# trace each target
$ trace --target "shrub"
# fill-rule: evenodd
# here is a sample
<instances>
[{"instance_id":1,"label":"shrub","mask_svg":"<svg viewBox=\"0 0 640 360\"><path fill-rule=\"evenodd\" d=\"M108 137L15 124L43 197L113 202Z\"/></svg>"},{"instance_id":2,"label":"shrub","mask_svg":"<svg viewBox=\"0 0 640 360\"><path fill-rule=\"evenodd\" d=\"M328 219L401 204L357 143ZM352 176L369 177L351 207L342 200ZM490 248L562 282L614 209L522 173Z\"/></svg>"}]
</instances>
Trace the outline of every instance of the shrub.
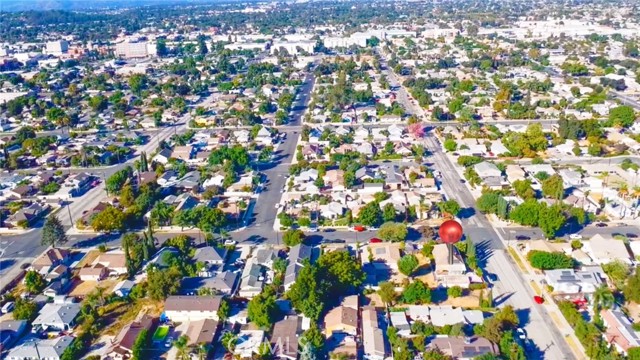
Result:
<instances>
[{"instance_id":1,"label":"shrub","mask_svg":"<svg viewBox=\"0 0 640 360\"><path fill-rule=\"evenodd\" d=\"M464 291L461 287L457 286L454 286L447 289L447 294L449 297L456 298L460 297L463 295Z\"/></svg>"},{"instance_id":2,"label":"shrub","mask_svg":"<svg viewBox=\"0 0 640 360\"><path fill-rule=\"evenodd\" d=\"M533 267L541 270L564 269L573 268L575 265L574 259L560 252L548 252L536 250L532 250L527 254L527 258Z\"/></svg>"}]
</instances>

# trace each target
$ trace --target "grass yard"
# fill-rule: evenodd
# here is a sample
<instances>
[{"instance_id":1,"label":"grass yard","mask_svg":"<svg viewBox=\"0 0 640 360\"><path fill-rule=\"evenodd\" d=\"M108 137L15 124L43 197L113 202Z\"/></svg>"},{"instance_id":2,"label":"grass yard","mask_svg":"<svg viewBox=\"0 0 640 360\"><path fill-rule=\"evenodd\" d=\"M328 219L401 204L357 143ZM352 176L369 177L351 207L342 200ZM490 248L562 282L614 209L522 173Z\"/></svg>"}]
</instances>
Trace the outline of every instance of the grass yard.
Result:
<instances>
[{"instance_id":1,"label":"grass yard","mask_svg":"<svg viewBox=\"0 0 640 360\"><path fill-rule=\"evenodd\" d=\"M162 325L164 326L159 326L155 332L152 338L153 342L162 342L166 338L169 333L170 328L168 326Z\"/></svg>"}]
</instances>

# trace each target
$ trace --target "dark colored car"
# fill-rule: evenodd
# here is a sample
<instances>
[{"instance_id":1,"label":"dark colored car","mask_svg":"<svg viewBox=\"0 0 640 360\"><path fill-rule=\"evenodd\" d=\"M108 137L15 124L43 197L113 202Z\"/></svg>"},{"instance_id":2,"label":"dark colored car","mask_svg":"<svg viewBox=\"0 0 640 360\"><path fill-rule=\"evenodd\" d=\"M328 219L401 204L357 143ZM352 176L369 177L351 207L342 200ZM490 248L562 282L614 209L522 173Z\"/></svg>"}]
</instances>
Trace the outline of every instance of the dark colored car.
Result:
<instances>
[{"instance_id":1,"label":"dark colored car","mask_svg":"<svg viewBox=\"0 0 640 360\"><path fill-rule=\"evenodd\" d=\"M599 227L605 227L609 226L605 223L599 222L601 223L598 223L594 226Z\"/></svg>"},{"instance_id":2,"label":"dark colored car","mask_svg":"<svg viewBox=\"0 0 640 360\"><path fill-rule=\"evenodd\" d=\"M516 238L516 240L530 240L530 237L525 235L517 235Z\"/></svg>"}]
</instances>

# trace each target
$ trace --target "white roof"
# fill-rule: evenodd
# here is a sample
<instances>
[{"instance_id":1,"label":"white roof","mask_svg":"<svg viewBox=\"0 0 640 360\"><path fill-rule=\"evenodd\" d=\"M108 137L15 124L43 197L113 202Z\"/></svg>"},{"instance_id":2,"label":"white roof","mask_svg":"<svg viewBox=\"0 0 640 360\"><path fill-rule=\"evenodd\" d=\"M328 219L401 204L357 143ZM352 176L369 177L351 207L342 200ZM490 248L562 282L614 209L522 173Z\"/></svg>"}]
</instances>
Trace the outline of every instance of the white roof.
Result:
<instances>
[{"instance_id":1,"label":"white roof","mask_svg":"<svg viewBox=\"0 0 640 360\"><path fill-rule=\"evenodd\" d=\"M451 306L434 306L430 308L430 315L431 321L434 326L440 326L451 325L466 322L461 308L454 308Z\"/></svg>"}]
</instances>

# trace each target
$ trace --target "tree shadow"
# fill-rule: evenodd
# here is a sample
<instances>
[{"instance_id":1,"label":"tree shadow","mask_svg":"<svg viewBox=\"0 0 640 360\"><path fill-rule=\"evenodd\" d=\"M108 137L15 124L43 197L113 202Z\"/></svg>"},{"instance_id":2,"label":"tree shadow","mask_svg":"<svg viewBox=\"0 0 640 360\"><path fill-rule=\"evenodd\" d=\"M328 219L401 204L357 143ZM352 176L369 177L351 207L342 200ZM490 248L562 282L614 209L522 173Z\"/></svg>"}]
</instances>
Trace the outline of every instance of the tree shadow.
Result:
<instances>
[{"instance_id":1,"label":"tree shadow","mask_svg":"<svg viewBox=\"0 0 640 360\"><path fill-rule=\"evenodd\" d=\"M470 218L475 215L476 215L476 210L472 207L467 207L469 208L465 208L461 209L457 216L461 219L466 219Z\"/></svg>"},{"instance_id":2,"label":"tree shadow","mask_svg":"<svg viewBox=\"0 0 640 360\"><path fill-rule=\"evenodd\" d=\"M531 309L527 308L524 308L520 309L516 309L515 312L518 317L519 321L519 325L520 327L524 327L529 323L530 319Z\"/></svg>"},{"instance_id":3,"label":"tree shadow","mask_svg":"<svg viewBox=\"0 0 640 360\"><path fill-rule=\"evenodd\" d=\"M494 251L489 240L485 240L475 244L476 256L476 260L479 267L484 269L486 265L487 260L491 257Z\"/></svg>"},{"instance_id":4,"label":"tree shadow","mask_svg":"<svg viewBox=\"0 0 640 360\"><path fill-rule=\"evenodd\" d=\"M514 293L512 292L510 293L504 293L498 296L493 299L493 306L496 307L497 307L506 302Z\"/></svg>"},{"instance_id":5,"label":"tree shadow","mask_svg":"<svg viewBox=\"0 0 640 360\"><path fill-rule=\"evenodd\" d=\"M263 236L257 235L251 235L245 240L241 242L246 243L251 243L258 244L262 243L268 239Z\"/></svg>"},{"instance_id":6,"label":"tree shadow","mask_svg":"<svg viewBox=\"0 0 640 360\"><path fill-rule=\"evenodd\" d=\"M3 259L1 260L0 261L0 273L1 273L6 269L8 269L15 265L16 261L15 259Z\"/></svg>"}]
</instances>

